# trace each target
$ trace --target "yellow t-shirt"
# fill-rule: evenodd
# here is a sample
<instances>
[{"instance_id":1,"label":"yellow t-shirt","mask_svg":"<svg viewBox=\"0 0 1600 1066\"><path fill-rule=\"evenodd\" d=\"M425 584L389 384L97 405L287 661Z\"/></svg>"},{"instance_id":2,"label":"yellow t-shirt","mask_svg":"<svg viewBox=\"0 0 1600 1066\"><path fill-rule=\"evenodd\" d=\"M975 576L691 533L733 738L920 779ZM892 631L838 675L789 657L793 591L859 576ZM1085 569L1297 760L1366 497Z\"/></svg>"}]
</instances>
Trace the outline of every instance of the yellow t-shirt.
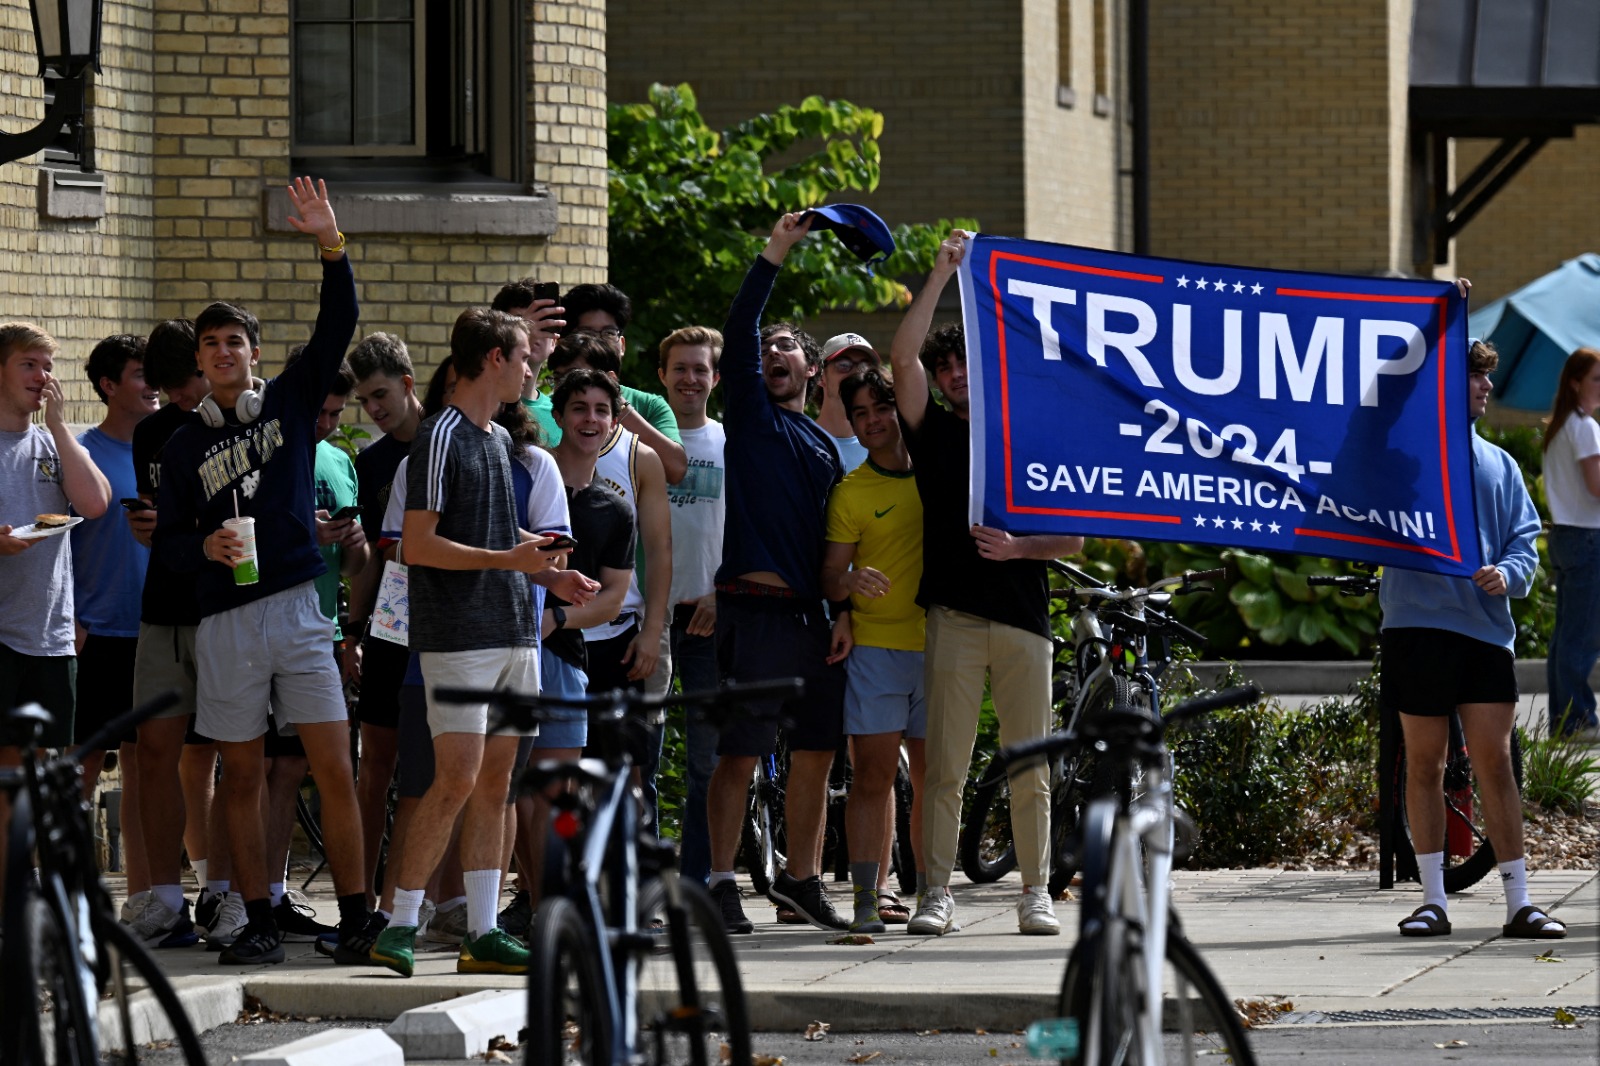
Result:
<instances>
[{"instance_id":1,"label":"yellow t-shirt","mask_svg":"<svg viewBox=\"0 0 1600 1066\"><path fill-rule=\"evenodd\" d=\"M826 541L857 545L853 566L874 568L889 578L890 590L884 597L873 599L852 595L853 637L858 644L895 650L923 651L925 636L925 611L915 602L922 572L922 505L912 473L886 472L867 461L850 473L834 488L828 503Z\"/></svg>"}]
</instances>

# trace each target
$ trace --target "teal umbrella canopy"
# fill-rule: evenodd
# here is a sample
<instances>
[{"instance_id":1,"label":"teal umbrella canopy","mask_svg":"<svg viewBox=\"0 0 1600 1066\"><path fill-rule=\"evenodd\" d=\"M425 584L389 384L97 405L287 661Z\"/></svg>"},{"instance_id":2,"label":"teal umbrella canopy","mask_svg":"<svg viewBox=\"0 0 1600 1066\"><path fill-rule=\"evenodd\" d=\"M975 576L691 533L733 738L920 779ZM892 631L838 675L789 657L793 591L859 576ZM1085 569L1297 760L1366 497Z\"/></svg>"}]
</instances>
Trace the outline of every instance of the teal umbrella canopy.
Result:
<instances>
[{"instance_id":1,"label":"teal umbrella canopy","mask_svg":"<svg viewBox=\"0 0 1600 1066\"><path fill-rule=\"evenodd\" d=\"M1529 411L1548 411L1551 407L1560 372L1568 356L1581 347L1600 348L1600 254L1586 253L1564 263L1559 269L1470 314L1469 334L1493 343L1501 357L1492 378L1496 400L1501 406Z\"/></svg>"}]
</instances>

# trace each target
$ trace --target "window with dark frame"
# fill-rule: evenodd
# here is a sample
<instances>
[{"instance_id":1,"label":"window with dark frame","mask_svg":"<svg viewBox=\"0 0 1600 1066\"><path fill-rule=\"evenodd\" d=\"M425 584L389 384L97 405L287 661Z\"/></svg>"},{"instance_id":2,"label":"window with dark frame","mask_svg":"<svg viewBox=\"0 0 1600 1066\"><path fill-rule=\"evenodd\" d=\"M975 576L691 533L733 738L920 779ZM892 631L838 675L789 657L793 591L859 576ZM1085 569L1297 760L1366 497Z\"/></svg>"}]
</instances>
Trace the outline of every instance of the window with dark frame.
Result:
<instances>
[{"instance_id":1,"label":"window with dark frame","mask_svg":"<svg viewBox=\"0 0 1600 1066\"><path fill-rule=\"evenodd\" d=\"M525 68L522 62L523 16L521 0L294 0L292 10L293 156L343 180L407 182L516 183L522 182Z\"/></svg>"}]
</instances>

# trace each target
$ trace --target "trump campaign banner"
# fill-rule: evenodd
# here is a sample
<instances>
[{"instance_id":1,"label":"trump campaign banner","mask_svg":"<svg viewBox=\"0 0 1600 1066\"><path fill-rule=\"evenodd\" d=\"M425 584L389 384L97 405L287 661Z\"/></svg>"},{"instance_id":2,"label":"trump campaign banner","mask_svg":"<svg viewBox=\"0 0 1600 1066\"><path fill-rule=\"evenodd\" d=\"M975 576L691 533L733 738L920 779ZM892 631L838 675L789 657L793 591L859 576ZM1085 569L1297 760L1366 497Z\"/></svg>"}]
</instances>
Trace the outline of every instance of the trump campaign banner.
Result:
<instances>
[{"instance_id":1,"label":"trump campaign banner","mask_svg":"<svg viewBox=\"0 0 1600 1066\"><path fill-rule=\"evenodd\" d=\"M1472 479L1465 302L1450 282L1308 274L1160 259L981 235L971 238L960 268L972 422L971 521L1012 531L1182 541L1329 556L1468 577L1480 566Z\"/></svg>"}]
</instances>

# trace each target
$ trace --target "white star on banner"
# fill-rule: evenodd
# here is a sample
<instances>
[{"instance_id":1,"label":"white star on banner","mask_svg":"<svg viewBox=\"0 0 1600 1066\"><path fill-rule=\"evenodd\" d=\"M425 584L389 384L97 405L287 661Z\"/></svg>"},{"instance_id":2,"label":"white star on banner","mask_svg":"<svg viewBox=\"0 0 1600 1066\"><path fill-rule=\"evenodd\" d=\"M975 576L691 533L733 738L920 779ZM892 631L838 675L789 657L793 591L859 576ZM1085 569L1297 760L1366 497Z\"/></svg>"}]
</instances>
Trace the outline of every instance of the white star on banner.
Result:
<instances>
[{"instance_id":1,"label":"white star on banner","mask_svg":"<svg viewBox=\"0 0 1600 1066\"><path fill-rule=\"evenodd\" d=\"M1213 518L1213 524L1215 528L1222 528L1225 524L1224 519L1219 516Z\"/></svg>"},{"instance_id":2,"label":"white star on banner","mask_svg":"<svg viewBox=\"0 0 1600 1066\"><path fill-rule=\"evenodd\" d=\"M1189 286L1189 279L1185 276L1181 276L1176 279L1178 287L1183 288Z\"/></svg>"},{"instance_id":3,"label":"white star on banner","mask_svg":"<svg viewBox=\"0 0 1600 1066\"><path fill-rule=\"evenodd\" d=\"M1244 291L1245 287L1242 282L1235 282L1233 285L1233 292L1237 293L1241 293Z\"/></svg>"},{"instance_id":4,"label":"white star on banner","mask_svg":"<svg viewBox=\"0 0 1600 1066\"><path fill-rule=\"evenodd\" d=\"M1197 515L1195 518L1196 527L1204 527L1206 523L1206 517Z\"/></svg>"},{"instance_id":5,"label":"white star on banner","mask_svg":"<svg viewBox=\"0 0 1600 1066\"><path fill-rule=\"evenodd\" d=\"M1270 533L1275 534L1279 533L1281 529L1280 525L1274 522L1269 524L1268 528Z\"/></svg>"},{"instance_id":6,"label":"white star on banner","mask_svg":"<svg viewBox=\"0 0 1600 1066\"><path fill-rule=\"evenodd\" d=\"M1233 519L1231 524L1233 529L1240 530L1243 528L1244 524L1242 520L1236 518Z\"/></svg>"},{"instance_id":7,"label":"white star on banner","mask_svg":"<svg viewBox=\"0 0 1600 1066\"><path fill-rule=\"evenodd\" d=\"M1254 520L1250 523L1250 527L1253 532L1259 532L1263 527L1259 520Z\"/></svg>"},{"instance_id":8,"label":"white star on banner","mask_svg":"<svg viewBox=\"0 0 1600 1066\"><path fill-rule=\"evenodd\" d=\"M1262 284L1257 283L1251 286L1251 293L1254 295L1261 295L1263 288Z\"/></svg>"},{"instance_id":9,"label":"white star on banner","mask_svg":"<svg viewBox=\"0 0 1600 1066\"><path fill-rule=\"evenodd\" d=\"M1225 291L1226 287L1226 282L1219 279L1212 283L1214 290L1220 292Z\"/></svg>"},{"instance_id":10,"label":"white star on banner","mask_svg":"<svg viewBox=\"0 0 1600 1066\"><path fill-rule=\"evenodd\" d=\"M1197 279L1195 284L1197 288L1203 291L1208 288L1208 283L1203 279Z\"/></svg>"}]
</instances>

